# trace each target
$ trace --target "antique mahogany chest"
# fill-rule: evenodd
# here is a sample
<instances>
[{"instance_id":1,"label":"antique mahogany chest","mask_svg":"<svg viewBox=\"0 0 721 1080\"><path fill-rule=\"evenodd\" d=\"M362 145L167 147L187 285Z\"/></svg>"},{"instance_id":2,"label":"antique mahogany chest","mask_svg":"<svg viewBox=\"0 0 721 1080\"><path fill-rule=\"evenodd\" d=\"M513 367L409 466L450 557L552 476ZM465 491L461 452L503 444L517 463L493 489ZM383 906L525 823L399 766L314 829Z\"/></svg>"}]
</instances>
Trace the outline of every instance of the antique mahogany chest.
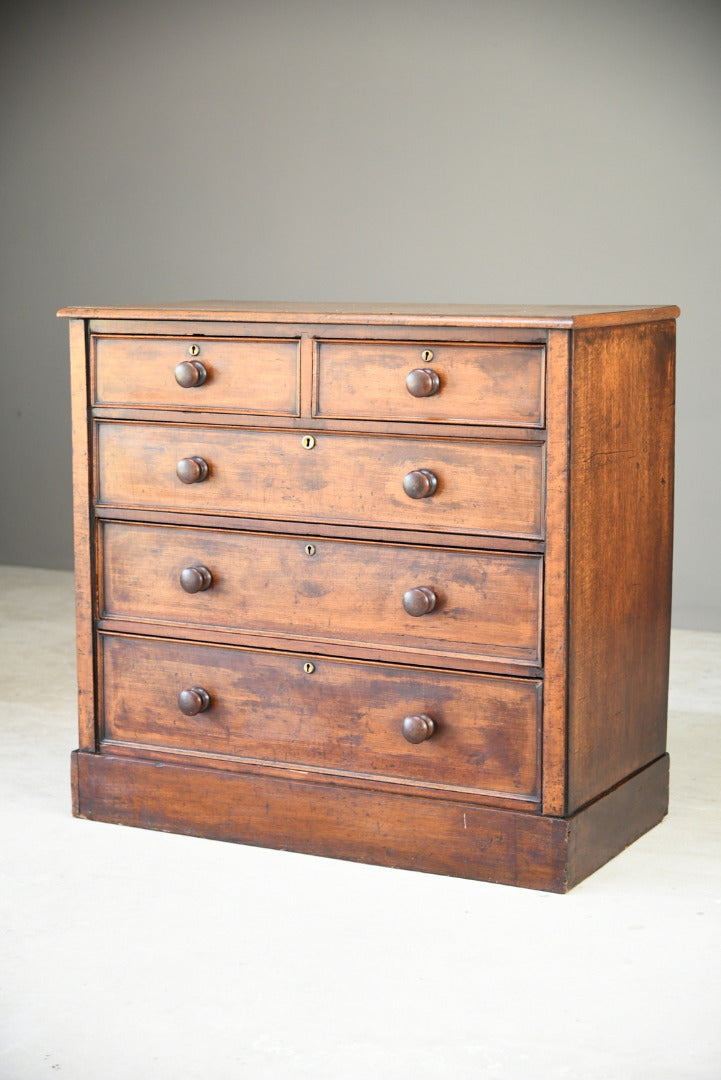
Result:
<instances>
[{"instance_id":1,"label":"antique mahogany chest","mask_svg":"<svg viewBox=\"0 0 721 1080\"><path fill-rule=\"evenodd\" d=\"M209 303L179 306L69 309L72 374L80 748L71 756L74 813L87 818L549 890L566 891L662 819L669 798L666 729L672 533L675 308L537 308Z\"/></svg>"}]
</instances>

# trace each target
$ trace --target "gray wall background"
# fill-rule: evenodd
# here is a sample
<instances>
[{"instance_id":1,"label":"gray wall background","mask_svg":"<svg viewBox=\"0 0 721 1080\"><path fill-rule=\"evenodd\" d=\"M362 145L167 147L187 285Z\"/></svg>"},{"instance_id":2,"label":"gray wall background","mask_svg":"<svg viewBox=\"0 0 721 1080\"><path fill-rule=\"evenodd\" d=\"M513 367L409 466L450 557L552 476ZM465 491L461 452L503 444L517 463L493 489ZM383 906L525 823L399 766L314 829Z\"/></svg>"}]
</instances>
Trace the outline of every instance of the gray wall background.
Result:
<instances>
[{"instance_id":1,"label":"gray wall background","mask_svg":"<svg viewBox=\"0 0 721 1080\"><path fill-rule=\"evenodd\" d=\"M679 324L674 624L721 630L719 434L721 391L717 321L721 288L721 6L714 2L655 0L498 0L188 2L184 0L30 3L4 14L2 49L0 368L0 562L63 568L72 566L69 399L66 326L53 315L60 305L188 299L282 299L561 303L678 303L683 310Z\"/></svg>"}]
</instances>

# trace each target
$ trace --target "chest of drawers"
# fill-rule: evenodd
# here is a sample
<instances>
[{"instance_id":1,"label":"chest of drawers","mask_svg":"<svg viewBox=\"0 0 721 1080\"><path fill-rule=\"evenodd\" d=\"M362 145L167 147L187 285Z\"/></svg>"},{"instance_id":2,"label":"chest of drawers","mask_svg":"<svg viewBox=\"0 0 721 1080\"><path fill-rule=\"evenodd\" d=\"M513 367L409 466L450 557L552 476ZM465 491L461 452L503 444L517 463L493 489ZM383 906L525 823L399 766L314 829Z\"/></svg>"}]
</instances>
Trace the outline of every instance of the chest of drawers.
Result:
<instances>
[{"instance_id":1,"label":"chest of drawers","mask_svg":"<svg viewBox=\"0 0 721 1080\"><path fill-rule=\"evenodd\" d=\"M523 308L217 304L150 308L69 308L72 382L80 748L72 756L73 812L87 818L555 891L566 891L662 819L668 800L668 757L665 751L672 531L675 308Z\"/></svg>"}]
</instances>

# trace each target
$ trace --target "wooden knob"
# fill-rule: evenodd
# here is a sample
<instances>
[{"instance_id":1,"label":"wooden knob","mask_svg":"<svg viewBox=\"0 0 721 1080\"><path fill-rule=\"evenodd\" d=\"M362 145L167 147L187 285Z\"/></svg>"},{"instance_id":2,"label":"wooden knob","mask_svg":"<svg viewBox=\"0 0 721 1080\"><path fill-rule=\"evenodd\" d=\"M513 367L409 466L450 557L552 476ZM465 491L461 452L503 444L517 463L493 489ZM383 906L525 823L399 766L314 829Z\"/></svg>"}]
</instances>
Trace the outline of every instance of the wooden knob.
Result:
<instances>
[{"instance_id":1,"label":"wooden knob","mask_svg":"<svg viewBox=\"0 0 721 1080\"><path fill-rule=\"evenodd\" d=\"M195 686L188 689L184 689L179 695L178 700L178 706L181 712L187 716L193 716L205 711L210 707L210 696L204 688Z\"/></svg>"},{"instance_id":2,"label":"wooden knob","mask_svg":"<svg viewBox=\"0 0 721 1080\"><path fill-rule=\"evenodd\" d=\"M176 367L174 372L176 381L181 387L188 388L196 387L202 385L205 381L207 377L207 371L203 363L198 360L189 360L179 363Z\"/></svg>"},{"instance_id":3,"label":"wooden knob","mask_svg":"<svg viewBox=\"0 0 721 1080\"><path fill-rule=\"evenodd\" d=\"M420 714L411 716L405 717L402 724L402 733L405 739L410 743L417 744L427 740L434 734L435 728L435 723L431 717L426 714Z\"/></svg>"},{"instance_id":4,"label":"wooden knob","mask_svg":"<svg viewBox=\"0 0 721 1080\"><path fill-rule=\"evenodd\" d=\"M431 368L426 367L412 370L406 377L406 388L411 395L417 398L429 397L434 395L438 390L440 386L440 376Z\"/></svg>"},{"instance_id":5,"label":"wooden knob","mask_svg":"<svg viewBox=\"0 0 721 1080\"><path fill-rule=\"evenodd\" d=\"M426 614L430 612L435 608L437 600L436 595L431 587L424 586L420 586L411 589L406 592L403 597L403 606L405 610L409 615L418 617Z\"/></svg>"},{"instance_id":6,"label":"wooden knob","mask_svg":"<svg viewBox=\"0 0 721 1080\"><path fill-rule=\"evenodd\" d=\"M204 566L193 566L183 569L180 575L180 582L181 586L186 593L195 593L209 589L212 584L212 573Z\"/></svg>"},{"instance_id":7,"label":"wooden knob","mask_svg":"<svg viewBox=\"0 0 721 1080\"><path fill-rule=\"evenodd\" d=\"M432 496L437 488L438 480L434 473L427 469L419 469L411 472L406 475L403 482L403 488L405 492L410 498L417 499L426 498Z\"/></svg>"},{"instance_id":8,"label":"wooden knob","mask_svg":"<svg viewBox=\"0 0 721 1080\"><path fill-rule=\"evenodd\" d=\"M179 479L185 484L190 484L202 482L207 478L209 471L208 464L202 457L196 456L184 458L179 461L176 468L176 472Z\"/></svg>"}]
</instances>

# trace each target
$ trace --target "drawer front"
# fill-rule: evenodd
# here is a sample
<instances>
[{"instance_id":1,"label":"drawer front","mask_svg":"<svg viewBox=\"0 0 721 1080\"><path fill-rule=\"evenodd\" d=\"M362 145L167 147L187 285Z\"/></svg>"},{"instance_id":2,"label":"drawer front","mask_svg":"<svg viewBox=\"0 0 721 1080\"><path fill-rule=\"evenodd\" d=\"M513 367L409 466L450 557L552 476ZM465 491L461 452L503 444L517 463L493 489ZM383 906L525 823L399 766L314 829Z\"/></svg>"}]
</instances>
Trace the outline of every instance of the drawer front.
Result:
<instances>
[{"instance_id":1,"label":"drawer front","mask_svg":"<svg viewBox=\"0 0 721 1080\"><path fill-rule=\"evenodd\" d=\"M205 339L139 337L135 338L97 336L93 339L94 403L103 406L121 405L136 407L297 416L299 412L299 344L297 340Z\"/></svg>"},{"instance_id":2,"label":"drawer front","mask_svg":"<svg viewBox=\"0 0 721 1080\"><path fill-rule=\"evenodd\" d=\"M102 531L103 596L102 616L235 630L325 644L371 644L391 650L410 650L431 659L448 654L539 663L540 647L542 557L400 545L267 535L259 533L106 523ZM184 571L210 571L209 587L186 593L180 579ZM423 590L431 590L436 604L426 614L409 614L404 605L423 608L429 598Z\"/></svg>"},{"instance_id":3,"label":"drawer front","mask_svg":"<svg viewBox=\"0 0 721 1080\"><path fill-rule=\"evenodd\" d=\"M210 754L319 771L372 776L396 782L406 780L442 788L457 787L535 799L537 789L541 685L539 681L478 676L314 658L312 674L304 671L305 658L296 655L124 637L102 636L103 693L102 738L107 741ZM402 732L405 717L428 716L433 722L432 736L419 744L408 742ZM179 694L196 688L208 694L207 709L187 717L178 705Z\"/></svg>"},{"instance_id":4,"label":"drawer front","mask_svg":"<svg viewBox=\"0 0 721 1080\"><path fill-rule=\"evenodd\" d=\"M165 424L105 422L98 424L99 504L260 518L418 529L440 532L541 538L543 518L543 444L521 442L442 440L326 433L276 432ZM200 457L207 466L207 478L197 483L182 483L177 476L178 462ZM424 470L438 481L433 495L411 498L403 488L408 478L415 479Z\"/></svg>"},{"instance_id":5,"label":"drawer front","mask_svg":"<svg viewBox=\"0 0 721 1080\"><path fill-rule=\"evenodd\" d=\"M375 342L371 343L318 342L316 346L314 401L314 415L332 418L360 418L543 427L545 349L539 346L483 345L440 343L427 346L416 343Z\"/></svg>"}]
</instances>

